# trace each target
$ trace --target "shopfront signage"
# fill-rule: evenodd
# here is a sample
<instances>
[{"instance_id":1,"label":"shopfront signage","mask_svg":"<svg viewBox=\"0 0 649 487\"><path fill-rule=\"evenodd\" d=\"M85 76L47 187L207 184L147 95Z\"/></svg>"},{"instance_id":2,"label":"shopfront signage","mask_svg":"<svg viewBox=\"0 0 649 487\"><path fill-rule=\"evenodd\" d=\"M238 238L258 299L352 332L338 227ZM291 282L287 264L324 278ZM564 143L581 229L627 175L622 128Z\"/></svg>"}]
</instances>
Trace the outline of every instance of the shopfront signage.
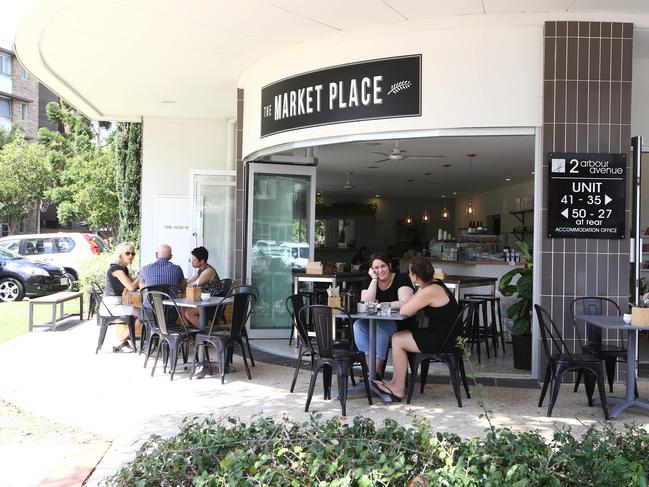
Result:
<instances>
[{"instance_id":1,"label":"shopfront signage","mask_svg":"<svg viewBox=\"0 0 649 487\"><path fill-rule=\"evenodd\" d=\"M273 83L262 88L261 127L261 137L296 129L345 122L421 115L421 55L406 56L364 61L305 73Z\"/></svg>"},{"instance_id":2,"label":"shopfront signage","mask_svg":"<svg viewBox=\"0 0 649 487\"><path fill-rule=\"evenodd\" d=\"M549 158L548 227L548 237L556 238L624 239L625 234L626 184L626 154L570 153L550 153Z\"/></svg>"}]
</instances>

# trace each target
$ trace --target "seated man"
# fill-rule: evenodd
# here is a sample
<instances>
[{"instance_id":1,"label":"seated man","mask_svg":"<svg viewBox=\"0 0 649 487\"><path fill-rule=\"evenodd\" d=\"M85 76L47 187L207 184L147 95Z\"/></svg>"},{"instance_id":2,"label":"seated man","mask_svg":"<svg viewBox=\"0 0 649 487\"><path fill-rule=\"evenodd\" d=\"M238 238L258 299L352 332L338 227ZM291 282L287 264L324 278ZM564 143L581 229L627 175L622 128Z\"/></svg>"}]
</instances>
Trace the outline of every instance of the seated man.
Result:
<instances>
[{"instance_id":1,"label":"seated man","mask_svg":"<svg viewBox=\"0 0 649 487\"><path fill-rule=\"evenodd\" d=\"M156 251L156 261L142 267L139 277L139 285L140 289L151 286L174 286L184 290L186 286L186 281L181 267L171 262L172 255L172 251L170 246L166 244L161 244ZM169 306L166 314L168 323L174 323L178 317L176 312ZM149 303L143 298L143 308L149 308ZM172 297L175 297L175 293L171 292Z\"/></svg>"}]
</instances>

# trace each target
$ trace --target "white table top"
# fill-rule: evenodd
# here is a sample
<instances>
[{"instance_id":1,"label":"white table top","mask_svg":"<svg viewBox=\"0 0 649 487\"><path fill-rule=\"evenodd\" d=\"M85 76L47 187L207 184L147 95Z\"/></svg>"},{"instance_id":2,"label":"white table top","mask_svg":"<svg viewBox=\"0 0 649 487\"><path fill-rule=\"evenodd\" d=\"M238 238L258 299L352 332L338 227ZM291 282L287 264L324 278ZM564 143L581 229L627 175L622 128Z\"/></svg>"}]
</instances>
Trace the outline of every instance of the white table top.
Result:
<instances>
[{"instance_id":1,"label":"white table top","mask_svg":"<svg viewBox=\"0 0 649 487\"><path fill-rule=\"evenodd\" d=\"M350 313L349 316L354 319L361 319L384 320L388 320L399 321L404 320L409 318L408 316L402 315L396 311L392 311L389 315L385 315L362 313ZM334 318L347 318L347 314L338 313L340 314L333 314Z\"/></svg>"},{"instance_id":2,"label":"white table top","mask_svg":"<svg viewBox=\"0 0 649 487\"><path fill-rule=\"evenodd\" d=\"M234 301L234 297L212 297L208 300L204 301L194 301L187 298L179 298L175 299L175 303L180 307L200 308L204 307L215 306L222 304L229 304ZM164 300L163 303L165 305L173 305L174 301L170 300Z\"/></svg>"},{"instance_id":3,"label":"white table top","mask_svg":"<svg viewBox=\"0 0 649 487\"><path fill-rule=\"evenodd\" d=\"M586 321L586 322L599 327L608 329L627 330L644 330L649 329L649 325L633 325L625 323L622 316L614 315L603 316L599 315L577 315L576 318Z\"/></svg>"}]
</instances>

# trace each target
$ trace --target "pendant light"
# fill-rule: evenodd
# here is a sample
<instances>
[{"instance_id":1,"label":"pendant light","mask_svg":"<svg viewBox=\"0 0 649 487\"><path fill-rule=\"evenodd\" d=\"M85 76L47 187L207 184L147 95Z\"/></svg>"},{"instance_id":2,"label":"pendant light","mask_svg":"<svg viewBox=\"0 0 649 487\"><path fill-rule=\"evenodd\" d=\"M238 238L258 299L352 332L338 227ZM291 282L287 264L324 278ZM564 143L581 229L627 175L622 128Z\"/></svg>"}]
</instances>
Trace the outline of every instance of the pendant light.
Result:
<instances>
[{"instance_id":1,"label":"pendant light","mask_svg":"<svg viewBox=\"0 0 649 487\"><path fill-rule=\"evenodd\" d=\"M430 222L430 216L426 208L424 211L422 215L422 223L426 224Z\"/></svg>"},{"instance_id":2,"label":"pendant light","mask_svg":"<svg viewBox=\"0 0 649 487\"><path fill-rule=\"evenodd\" d=\"M466 205L465 210L465 214L470 217L474 216L475 214L475 208L471 200L469 200ZM470 160L470 175L469 177L472 182L472 174L473 158L477 155L473 153L467 154L467 156Z\"/></svg>"},{"instance_id":3,"label":"pendant light","mask_svg":"<svg viewBox=\"0 0 649 487\"><path fill-rule=\"evenodd\" d=\"M405 219L405 225L412 225L413 223L413 219L409 212Z\"/></svg>"},{"instance_id":4,"label":"pendant light","mask_svg":"<svg viewBox=\"0 0 649 487\"><path fill-rule=\"evenodd\" d=\"M446 206L445 195L442 195L443 201L443 208L441 214L441 220L446 221L450 220L450 213ZM449 166L450 168L450 164L443 164L442 166L444 169L444 181L446 181L447 177L447 171Z\"/></svg>"}]
</instances>

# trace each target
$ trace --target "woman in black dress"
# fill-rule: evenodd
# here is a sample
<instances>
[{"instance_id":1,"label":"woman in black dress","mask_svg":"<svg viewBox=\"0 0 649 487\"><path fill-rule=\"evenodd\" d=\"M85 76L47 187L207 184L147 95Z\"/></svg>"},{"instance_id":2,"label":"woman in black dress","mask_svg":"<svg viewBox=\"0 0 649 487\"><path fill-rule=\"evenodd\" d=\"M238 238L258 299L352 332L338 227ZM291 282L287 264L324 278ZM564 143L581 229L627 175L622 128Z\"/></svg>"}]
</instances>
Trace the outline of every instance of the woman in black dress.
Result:
<instances>
[{"instance_id":1,"label":"woman in black dress","mask_svg":"<svg viewBox=\"0 0 649 487\"><path fill-rule=\"evenodd\" d=\"M412 282L420 288L400 309L401 315L412 316L420 312L419 319L426 319L429 323L429 328L419 328L397 332L392 337L393 378L389 381L375 381L376 386L384 392L390 394L395 401L399 401L404 397L406 390L406 377L408 366L408 352L417 353L434 353L452 351L456 345L454 337L446 338L452 329L460 309L453 294L442 282L434 279L434 270L429 260L425 257L420 256L412 259L410 264L409 272ZM446 343L443 350L442 345L446 339Z\"/></svg>"}]
</instances>

